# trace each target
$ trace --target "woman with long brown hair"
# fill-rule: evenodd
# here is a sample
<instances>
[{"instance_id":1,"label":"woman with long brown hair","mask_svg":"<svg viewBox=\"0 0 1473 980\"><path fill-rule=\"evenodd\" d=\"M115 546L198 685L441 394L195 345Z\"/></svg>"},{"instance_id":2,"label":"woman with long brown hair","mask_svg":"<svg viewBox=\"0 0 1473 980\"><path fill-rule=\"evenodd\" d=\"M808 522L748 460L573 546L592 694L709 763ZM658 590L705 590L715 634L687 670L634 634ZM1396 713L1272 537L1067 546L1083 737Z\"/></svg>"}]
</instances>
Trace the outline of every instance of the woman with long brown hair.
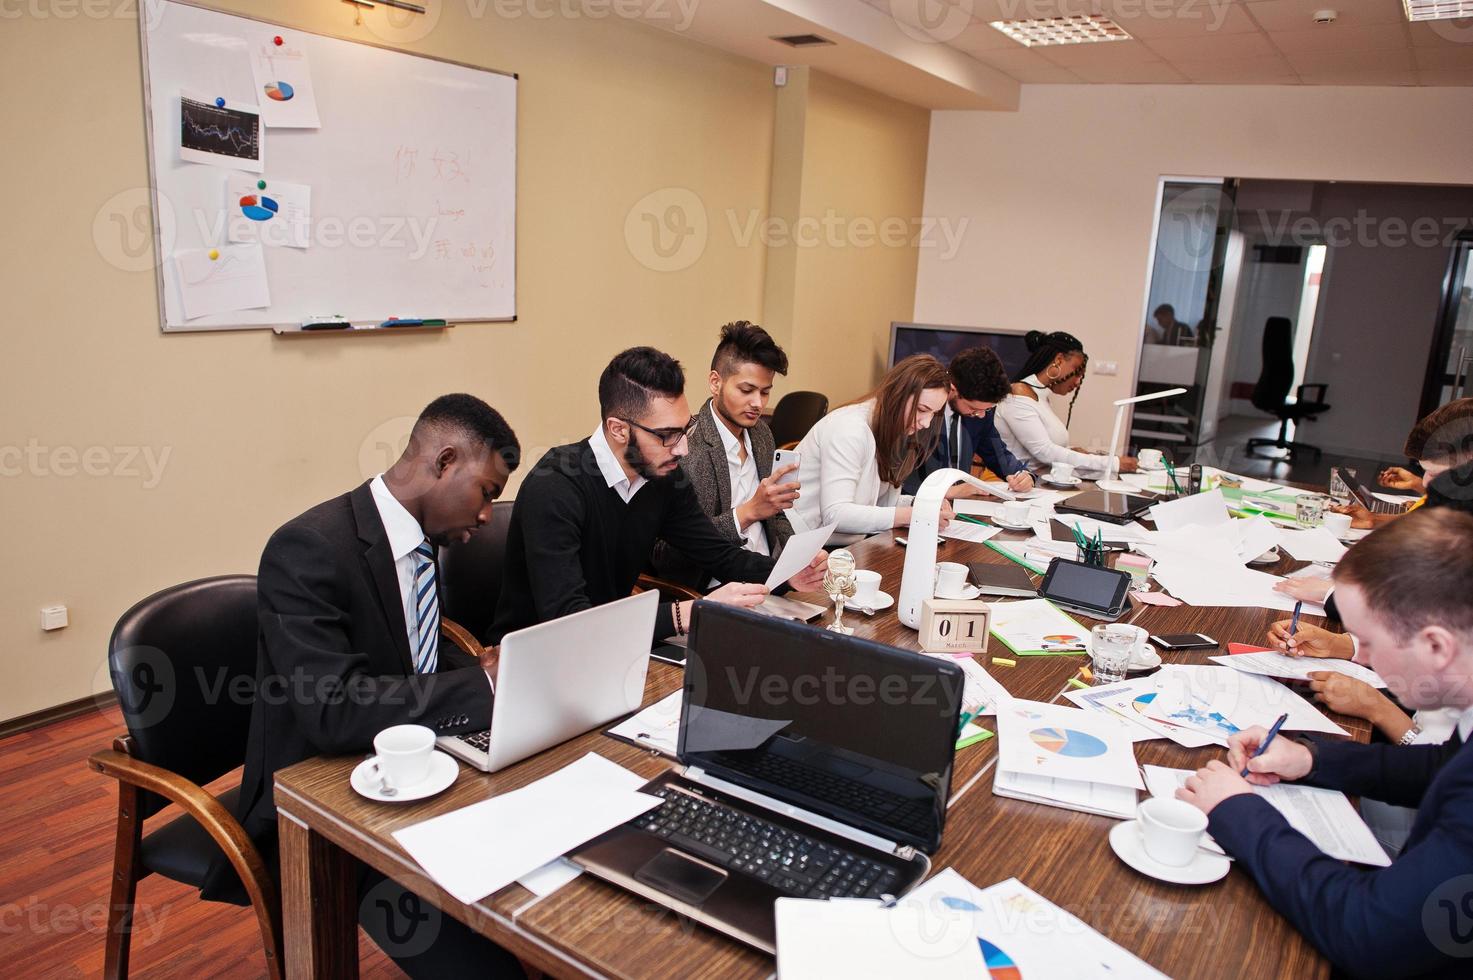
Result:
<instances>
[{"instance_id":1,"label":"woman with long brown hair","mask_svg":"<svg viewBox=\"0 0 1473 980\"><path fill-rule=\"evenodd\" d=\"M874 391L829 413L810 430L798 447L801 458L798 481L804 489L790 514L809 529L837 523L833 543L842 543L894 527L910 526L912 497L901 495L900 485L934 451L940 431L932 422L947 403L949 376L944 364L930 355L918 354L905 358L889 370ZM951 508L943 504L942 524L951 519Z\"/></svg>"}]
</instances>

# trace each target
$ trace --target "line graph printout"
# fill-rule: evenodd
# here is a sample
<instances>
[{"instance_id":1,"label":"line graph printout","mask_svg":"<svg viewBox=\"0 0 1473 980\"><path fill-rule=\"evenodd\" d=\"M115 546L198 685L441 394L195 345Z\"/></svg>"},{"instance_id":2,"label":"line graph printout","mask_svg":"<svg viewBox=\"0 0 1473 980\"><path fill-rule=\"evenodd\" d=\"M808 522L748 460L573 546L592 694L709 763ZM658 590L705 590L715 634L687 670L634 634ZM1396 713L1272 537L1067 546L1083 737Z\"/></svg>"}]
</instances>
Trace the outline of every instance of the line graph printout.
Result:
<instances>
[{"instance_id":1,"label":"line graph printout","mask_svg":"<svg viewBox=\"0 0 1473 980\"><path fill-rule=\"evenodd\" d=\"M245 309L269 307L270 299L263 248L260 244L226 245L215 249L191 249L178 251L173 254L185 317L190 318Z\"/></svg>"},{"instance_id":2,"label":"line graph printout","mask_svg":"<svg viewBox=\"0 0 1473 980\"><path fill-rule=\"evenodd\" d=\"M182 93L179 100L180 114L180 159L184 162L205 164L255 172L264 172L264 144L258 106L230 103L221 108L213 99Z\"/></svg>"}]
</instances>

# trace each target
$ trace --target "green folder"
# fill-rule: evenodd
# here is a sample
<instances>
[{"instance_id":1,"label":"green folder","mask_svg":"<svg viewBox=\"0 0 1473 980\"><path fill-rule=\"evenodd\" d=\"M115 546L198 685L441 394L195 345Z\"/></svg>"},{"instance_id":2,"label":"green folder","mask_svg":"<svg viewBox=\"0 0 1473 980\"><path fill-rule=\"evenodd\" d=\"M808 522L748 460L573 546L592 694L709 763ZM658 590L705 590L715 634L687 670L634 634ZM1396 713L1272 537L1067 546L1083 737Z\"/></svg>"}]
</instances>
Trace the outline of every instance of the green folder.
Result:
<instances>
[{"instance_id":1,"label":"green folder","mask_svg":"<svg viewBox=\"0 0 1473 980\"><path fill-rule=\"evenodd\" d=\"M1014 543L1001 543L989 540L984 545L1011 561L1022 566L1035 574L1042 575L1047 574L1047 569L1038 566L1022 558L1022 546Z\"/></svg>"},{"instance_id":2,"label":"green folder","mask_svg":"<svg viewBox=\"0 0 1473 980\"><path fill-rule=\"evenodd\" d=\"M994 737L993 732L983 729L974 722L968 722L963 728L955 744L955 749L961 749Z\"/></svg>"}]
</instances>

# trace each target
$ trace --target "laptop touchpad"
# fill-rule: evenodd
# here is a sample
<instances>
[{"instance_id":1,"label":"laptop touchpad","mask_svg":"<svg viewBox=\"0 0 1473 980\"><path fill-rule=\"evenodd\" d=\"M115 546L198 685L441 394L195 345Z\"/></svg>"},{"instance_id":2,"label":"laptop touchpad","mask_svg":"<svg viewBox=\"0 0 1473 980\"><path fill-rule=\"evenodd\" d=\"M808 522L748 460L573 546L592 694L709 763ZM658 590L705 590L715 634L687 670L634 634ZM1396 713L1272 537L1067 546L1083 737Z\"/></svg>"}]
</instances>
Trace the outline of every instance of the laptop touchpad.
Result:
<instances>
[{"instance_id":1,"label":"laptop touchpad","mask_svg":"<svg viewBox=\"0 0 1473 980\"><path fill-rule=\"evenodd\" d=\"M649 861L634 874L636 879L690 905L699 906L728 878L726 872L714 869L677 851L666 849Z\"/></svg>"}]
</instances>

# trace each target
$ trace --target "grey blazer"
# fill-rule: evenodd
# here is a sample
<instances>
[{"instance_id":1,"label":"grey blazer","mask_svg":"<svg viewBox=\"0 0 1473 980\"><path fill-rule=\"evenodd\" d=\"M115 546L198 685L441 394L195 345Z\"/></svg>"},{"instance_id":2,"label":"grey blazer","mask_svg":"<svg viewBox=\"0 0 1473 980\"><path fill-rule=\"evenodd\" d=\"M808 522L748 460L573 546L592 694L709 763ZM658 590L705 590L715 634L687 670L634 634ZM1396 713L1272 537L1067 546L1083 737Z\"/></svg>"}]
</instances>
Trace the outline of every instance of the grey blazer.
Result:
<instances>
[{"instance_id":1,"label":"grey blazer","mask_svg":"<svg viewBox=\"0 0 1473 980\"><path fill-rule=\"evenodd\" d=\"M734 519L730 473L724 444L708 400L699 411L697 425L690 439L689 453L682 459L678 479L688 480L695 492L702 510L712 521L719 534L739 547L747 544ZM662 540L656 543L653 559L654 573L664 578L704 590L711 577ZM765 423L760 421L749 430L754 460L760 480L769 477L775 444L772 433ZM785 514L779 514L762 522L771 553L775 558L794 531Z\"/></svg>"}]
</instances>

